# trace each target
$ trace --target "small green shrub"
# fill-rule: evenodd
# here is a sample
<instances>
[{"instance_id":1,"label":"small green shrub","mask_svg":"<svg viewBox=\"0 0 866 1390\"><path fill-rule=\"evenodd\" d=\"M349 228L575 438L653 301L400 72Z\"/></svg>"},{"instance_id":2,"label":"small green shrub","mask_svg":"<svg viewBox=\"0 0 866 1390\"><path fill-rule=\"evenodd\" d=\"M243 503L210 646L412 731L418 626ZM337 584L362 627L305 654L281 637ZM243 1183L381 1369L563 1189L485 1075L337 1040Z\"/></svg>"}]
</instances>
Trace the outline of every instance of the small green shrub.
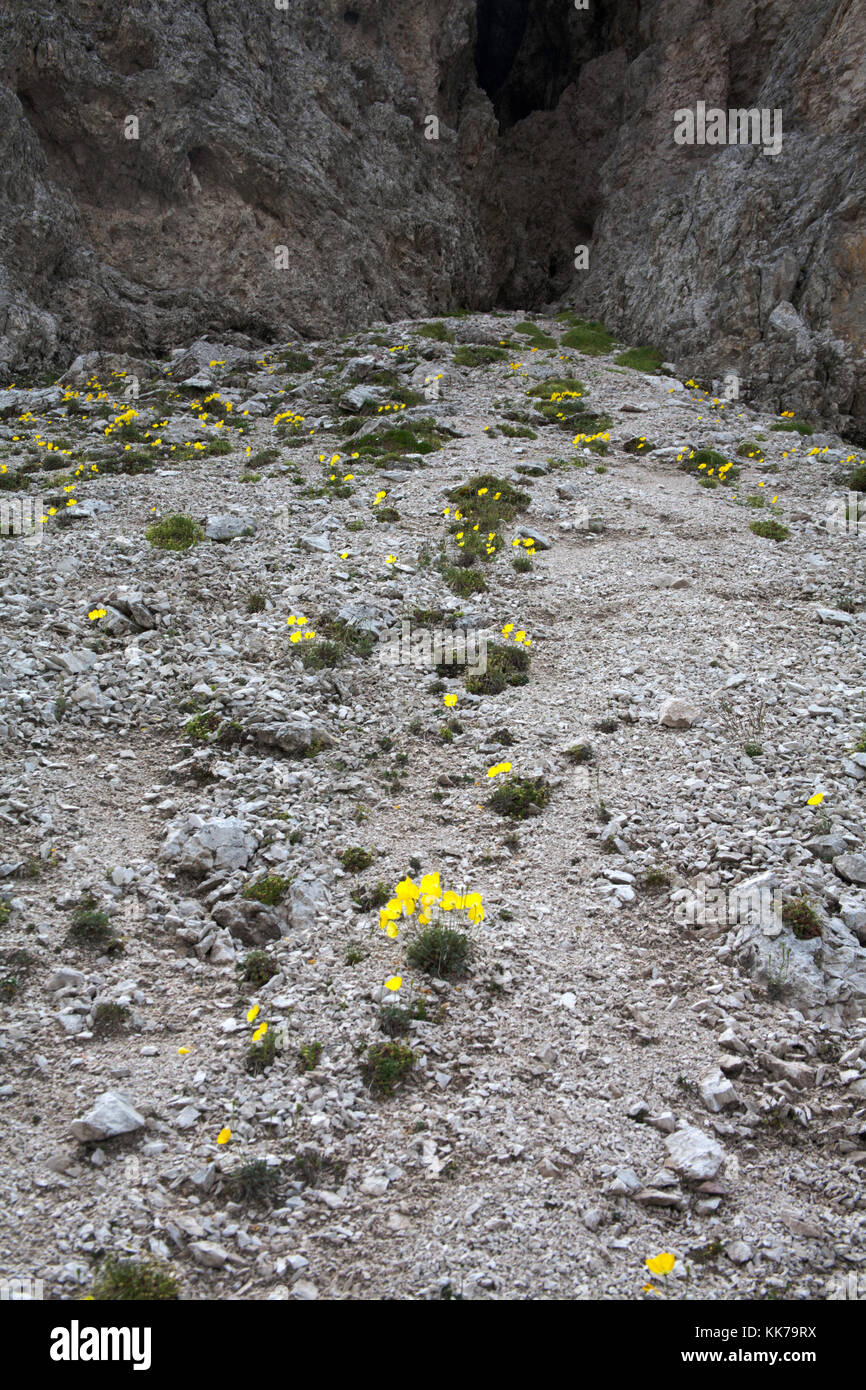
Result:
<instances>
[{"instance_id":1,"label":"small green shrub","mask_svg":"<svg viewBox=\"0 0 866 1390\"><path fill-rule=\"evenodd\" d=\"M750 440L745 440L739 446L736 452L739 457L754 459L758 463L762 463L765 457L764 452L759 444Z\"/></svg>"},{"instance_id":2,"label":"small green shrub","mask_svg":"<svg viewBox=\"0 0 866 1390\"><path fill-rule=\"evenodd\" d=\"M802 894L797 897L785 903L782 909L782 923L791 929L795 937L800 940L807 940L822 936L820 919L808 897Z\"/></svg>"},{"instance_id":3,"label":"small green shrub","mask_svg":"<svg viewBox=\"0 0 866 1390\"><path fill-rule=\"evenodd\" d=\"M97 908L95 899L87 896L73 912L69 934L71 940L82 947L96 949L107 949L120 944L115 941L108 913Z\"/></svg>"},{"instance_id":4,"label":"small green shrub","mask_svg":"<svg viewBox=\"0 0 866 1390\"><path fill-rule=\"evenodd\" d=\"M634 369L646 373L652 373L656 374L661 371L663 360L661 353L654 347L650 345L629 349L616 355L614 361L616 365Z\"/></svg>"},{"instance_id":5,"label":"small green shrub","mask_svg":"<svg viewBox=\"0 0 866 1390\"><path fill-rule=\"evenodd\" d=\"M299 1047L297 1059L299 1072L309 1072L316 1069L324 1046L321 1042L315 1041L308 1044L303 1044Z\"/></svg>"},{"instance_id":6,"label":"small green shrub","mask_svg":"<svg viewBox=\"0 0 866 1390\"><path fill-rule=\"evenodd\" d=\"M252 883L247 883L242 890L241 896L246 899L255 901L270 906L278 905L283 899L291 884L291 878L285 878L274 873Z\"/></svg>"},{"instance_id":7,"label":"small green shrub","mask_svg":"<svg viewBox=\"0 0 866 1390\"><path fill-rule=\"evenodd\" d=\"M465 687L470 693L478 695L501 693L507 685L518 686L527 684L531 658L529 652L524 646L515 644L494 643L488 647L486 669L483 673L466 676Z\"/></svg>"},{"instance_id":8,"label":"small green shrub","mask_svg":"<svg viewBox=\"0 0 866 1390\"><path fill-rule=\"evenodd\" d=\"M349 873L354 874L360 873L371 865L374 857L371 852L361 847L349 847L338 856L343 868Z\"/></svg>"},{"instance_id":9,"label":"small green shrub","mask_svg":"<svg viewBox=\"0 0 866 1390\"><path fill-rule=\"evenodd\" d=\"M253 1159L241 1164L225 1177L225 1191L230 1201L246 1205L264 1206L272 1204L277 1198L283 1183L282 1165L270 1165L263 1159Z\"/></svg>"},{"instance_id":10,"label":"small green shrub","mask_svg":"<svg viewBox=\"0 0 866 1390\"><path fill-rule=\"evenodd\" d=\"M388 886L380 880L374 885L360 886L352 891L350 896L357 909L364 912L376 910L384 906L390 900L391 894Z\"/></svg>"},{"instance_id":11,"label":"small green shrub","mask_svg":"<svg viewBox=\"0 0 866 1390\"><path fill-rule=\"evenodd\" d=\"M498 785L489 799L489 804L494 811L513 820L522 820L534 814L548 804L550 797L550 791L543 777L529 778L511 776Z\"/></svg>"},{"instance_id":12,"label":"small green shrub","mask_svg":"<svg viewBox=\"0 0 866 1390\"><path fill-rule=\"evenodd\" d=\"M811 424L801 419L795 418L775 421L770 427L771 430L778 432L796 432L803 436L811 436L814 432L814 428Z\"/></svg>"},{"instance_id":13,"label":"small green shrub","mask_svg":"<svg viewBox=\"0 0 866 1390\"><path fill-rule=\"evenodd\" d=\"M568 316L565 320L570 326L560 339L560 346L574 349L586 355L598 356L607 354L612 350L613 340L601 321L587 321L576 316L570 311L566 311Z\"/></svg>"},{"instance_id":14,"label":"small green shrub","mask_svg":"<svg viewBox=\"0 0 866 1390\"><path fill-rule=\"evenodd\" d=\"M163 1262L154 1260L138 1261L108 1254L93 1284L93 1298L98 1301L165 1301L177 1299L178 1293L176 1276L169 1266Z\"/></svg>"},{"instance_id":15,"label":"small green shrub","mask_svg":"<svg viewBox=\"0 0 866 1390\"><path fill-rule=\"evenodd\" d=\"M275 961L264 950L258 949L247 953L240 967L241 975L244 982L256 989L260 988L278 973L278 967Z\"/></svg>"},{"instance_id":16,"label":"small green shrub","mask_svg":"<svg viewBox=\"0 0 866 1390\"><path fill-rule=\"evenodd\" d=\"M569 762L576 764L583 764L592 760L593 756L593 749L589 743L579 743L573 745L566 750L565 755Z\"/></svg>"},{"instance_id":17,"label":"small green shrub","mask_svg":"<svg viewBox=\"0 0 866 1390\"><path fill-rule=\"evenodd\" d=\"M787 540L790 536L790 529L775 520L769 519L760 521L751 521L749 529L758 536L779 542Z\"/></svg>"},{"instance_id":18,"label":"small green shrub","mask_svg":"<svg viewBox=\"0 0 866 1390\"><path fill-rule=\"evenodd\" d=\"M204 538L204 530L191 518L182 514L173 514L147 528L145 534L147 541L155 548L173 551L184 551L198 544Z\"/></svg>"},{"instance_id":19,"label":"small green shrub","mask_svg":"<svg viewBox=\"0 0 866 1390\"><path fill-rule=\"evenodd\" d=\"M275 1061L277 1056L276 1036L270 1029L259 1042L251 1044L247 1051L246 1062L246 1071L253 1075L263 1074Z\"/></svg>"},{"instance_id":20,"label":"small green shrub","mask_svg":"<svg viewBox=\"0 0 866 1390\"><path fill-rule=\"evenodd\" d=\"M105 1037L118 1036L124 1032L129 1021L130 1011L127 1006L116 1003L104 1003L98 1005L94 1011L94 1016L92 1030L95 1036L100 1038Z\"/></svg>"},{"instance_id":21,"label":"small green shrub","mask_svg":"<svg viewBox=\"0 0 866 1390\"><path fill-rule=\"evenodd\" d=\"M519 573L526 573L532 571L534 567L531 559L527 554L517 553L512 560L512 565L515 571Z\"/></svg>"},{"instance_id":22,"label":"small green shrub","mask_svg":"<svg viewBox=\"0 0 866 1390\"><path fill-rule=\"evenodd\" d=\"M403 1041L392 1041L368 1045L361 1067L362 1079L371 1089L387 1095L392 1093L400 1083L404 1081L414 1066L416 1059L415 1053Z\"/></svg>"},{"instance_id":23,"label":"small green shrub","mask_svg":"<svg viewBox=\"0 0 866 1390\"><path fill-rule=\"evenodd\" d=\"M438 321L429 323L422 324L418 329L414 330L417 336L422 336L436 341L453 343L453 335L448 329L444 323Z\"/></svg>"},{"instance_id":24,"label":"small green shrub","mask_svg":"<svg viewBox=\"0 0 866 1390\"><path fill-rule=\"evenodd\" d=\"M473 368L505 359L507 355L506 351L498 347L478 345L461 345L455 351L453 360L456 365Z\"/></svg>"},{"instance_id":25,"label":"small green shrub","mask_svg":"<svg viewBox=\"0 0 866 1390\"><path fill-rule=\"evenodd\" d=\"M413 937L407 949L407 958L409 965L437 978L463 975L467 972L471 955L471 942L466 933L439 925L432 925L424 928Z\"/></svg>"},{"instance_id":26,"label":"small green shrub","mask_svg":"<svg viewBox=\"0 0 866 1390\"><path fill-rule=\"evenodd\" d=\"M443 571L443 577L449 589L458 596L466 598L476 593L486 592L488 587L483 574L477 569L453 565L446 567Z\"/></svg>"}]
</instances>

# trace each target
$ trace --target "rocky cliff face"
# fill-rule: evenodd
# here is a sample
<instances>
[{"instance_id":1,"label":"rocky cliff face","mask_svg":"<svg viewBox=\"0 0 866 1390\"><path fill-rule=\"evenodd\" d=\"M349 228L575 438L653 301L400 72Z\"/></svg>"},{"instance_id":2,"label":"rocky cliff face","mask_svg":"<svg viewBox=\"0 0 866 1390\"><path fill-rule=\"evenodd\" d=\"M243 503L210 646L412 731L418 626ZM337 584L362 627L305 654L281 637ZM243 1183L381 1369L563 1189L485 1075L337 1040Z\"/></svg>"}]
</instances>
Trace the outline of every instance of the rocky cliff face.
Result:
<instances>
[{"instance_id":1,"label":"rocky cliff face","mask_svg":"<svg viewBox=\"0 0 866 1390\"><path fill-rule=\"evenodd\" d=\"M362 321L454 307L531 306L562 298L632 340L652 341L684 368L710 377L735 369L752 400L866 427L866 199L866 170L858 137L866 105L866 13L857 0L592 0L584 12L558 0L311 0L235 5L226 0L136 0L121 7L109 3L7 0L0 25L0 364L8 376L98 346L158 352L210 329L258 340L347 330ZM701 101L720 108L781 109L784 135L781 153L770 157L754 146L676 145L673 112ZM574 247L589 247L589 269L574 270Z\"/></svg>"}]
</instances>

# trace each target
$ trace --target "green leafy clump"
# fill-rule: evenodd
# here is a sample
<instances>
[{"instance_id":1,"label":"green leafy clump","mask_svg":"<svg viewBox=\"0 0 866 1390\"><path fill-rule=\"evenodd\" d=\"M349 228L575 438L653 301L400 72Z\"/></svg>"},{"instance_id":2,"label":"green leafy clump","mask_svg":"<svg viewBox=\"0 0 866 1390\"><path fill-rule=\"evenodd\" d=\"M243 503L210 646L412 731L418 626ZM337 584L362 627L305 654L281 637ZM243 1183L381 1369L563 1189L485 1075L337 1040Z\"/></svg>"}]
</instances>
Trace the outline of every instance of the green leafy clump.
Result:
<instances>
[{"instance_id":1,"label":"green leafy clump","mask_svg":"<svg viewBox=\"0 0 866 1390\"><path fill-rule=\"evenodd\" d=\"M420 327L414 331L416 335L428 338L436 341L453 343L453 335L443 322L437 321L420 325Z\"/></svg>"},{"instance_id":2,"label":"green leafy clump","mask_svg":"<svg viewBox=\"0 0 866 1390\"><path fill-rule=\"evenodd\" d=\"M529 778L511 776L498 785L489 799L489 804L494 811L513 820L522 820L536 814L548 804L550 797L550 789L543 777Z\"/></svg>"},{"instance_id":3,"label":"green leafy clump","mask_svg":"<svg viewBox=\"0 0 866 1390\"><path fill-rule=\"evenodd\" d=\"M278 967L275 961L264 950L258 949L247 953L240 967L241 975L244 982L257 989L264 985L278 973Z\"/></svg>"},{"instance_id":4,"label":"green leafy clump","mask_svg":"<svg viewBox=\"0 0 866 1390\"><path fill-rule=\"evenodd\" d=\"M130 1018L130 1010L127 1006L116 1003L101 1003L95 1008L94 1013L92 1030L95 1037L105 1037L118 1036L124 1032Z\"/></svg>"},{"instance_id":5,"label":"green leafy clump","mask_svg":"<svg viewBox=\"0 0 866 1390\"><path fill-rule=\"evenodd\" d=\"M424 928L413 937L407 949L407 958L409 965L437 978L466 975L471 957L471 943L467 934L455 929L438 925L432 925Z\"/></svg>"},{"instance_id":6,"label":"green leafy clump","mask_svg":"<svg viewBox=\"0 0 866 1390\"><path fill-rule=\"evenodd\" d=\"M647 892L658 893L662 892L670 887L671 881L670 876L666 870L653 866L645 872L642 882L643 887Z\"/></svg>"},{"instance_id":7,"label":"green leafy clump","mask_svg":"<svg viewBox=\"0 0 866 1390\"><path fill-rule=\"evenodd\" d=\"M247 613L250 615L263 611L266 606L266 595L260 591L251 591L247 597Z\"/></svg>"},{"instance_id":8,"label":"green leafy clump","mask_svg":"<svg viewBox=\"0 0 866 1390\"><path fill-rule=\"evenodd\" d=\"M847 481L847 486L849 491L861 493L866 493L866 464L862 463L850 471Z\"/></svg>"},{"instance_id":9,"label":"green leafy clump","mask_svg":"<svg viewBox=\"0 0 866 1390\"><path fill-rule=\"evenodd\" d=\"M640 372L658 374L662 368L663 358L660 352L651 344L626 350L616 355L614 361L616 365L634 369Z\"/></svg>"},{"instance_id":10,"label":"green leafy clump","mask_svg":"<svg viewBox=\"0 0 866 1390\"><path fill-rule=\"evenodd\" d=\"M409 1006L405 1006L394 1003L388 1003L381 1006L379 1014L379 1030L390 1037L406 1036L409 1032L413 1021L428 1021L427 1004L425 998L419 997Z\"/></svg>"},{"instance_id":11,"label":"green leafy clump","mask_svg":"<svg viewBox=\"0 0 866 1390\"><path fill-rule=\"evenodd\" d=\"M515 571L519 573L526 573L530 571L534 568L531 558L527 555L523 554L516 554L512 559L512 565Z\"/></svg>"},{"instance_id":12,"label":"green leafy clump","mask_svg":"<svg viewBox=\"0 0 866 1390\"><path fill-rule=\"evenodd\" d=\"M384 506L380 505L374 509L375 520L379 523L395 522L400 520L400 514L398 510L392 506Z\"/></svg>"},{"instance_id":13,"label":"green leafy clump","mask_svg":"<svg viewBox=\"0 0 866 1390\"><path fill-rule=\"evenodd\" d=\"M509 645L502 643L496 643L488 647L486 669L483 673L466 675L465 687L470 693L480 695L501 693L507 685L518 686L528 684L531 658L528 650L522 645Z\"/></svg>"},{"instance_id":14,"label":"green leafy clump","mask_svg":"<svg viewBox=\"0 0 866 1390\"><path fill-rule=\"evenodd\" d=\"M343 867L348 873L357 874L368 868L373 861L373 853L361 847L349 847L338 856Z\"/></svg>"},{"instance_id":15,"label":"green leafy clump","mask_svg":"<svg viewBox=\"0 0 866 1390\"><path fill-rule=\"evenodd\" d=\"M822 936L820 919L807 895L801 895L785 903L782 908L782 923L791 929L795 937L800 940L807 940Z\"/></svg>"},{"instance_id":16,"label":"green leafy clump","mask_svg":"<svg viewBox=\"0 0 866 1390\"><path fill-rule=\"evenodd\" d=\"M210 735L216 731L221 722L221 716L214 711L205 711L194 715L184 726L184 732L189 738L200 741L207 741Z\"/></svg>"},{"instance_id":17,"label":"green leafy clump","mask_svg":"<svg viewBox=\"0 0 866 1390\"><path fill-rule=\"evenodd\" d=\"M501 434L506 437L513 438L524 438L535 439L538 437L535 431L527 426L521 425L514 425L506 423L501 423L499 427Z\"/></svg>"},{"instance_id":18,"label":"green leafy clump","mask_svg":"<svg viewBox=\"0 0 866 1390\"><path fill-rule=\"evenodd\" d=\"M303 352L292 349L285 349L276 355L276 361L280 362L289 373L304 373L311 370L313 366L313 360Z\"/></svg>"},{"instance_id":19,"label":"green leafy clump","mask_svg":"<svg viewBox=\"0 0 866 1390\"><path fill-rule=\"evenodd\" d=\"M247 458L246 463L247 468L251 470L266 466L277 461L280 456L280 450L274 446L267 446Z\"/></svg>"},{"instance_id":20,"label":"green leafy clump","mask_svg":"<svg viewBox=\"0 0 866 1390\"><path fill-rule=\"evenodd\" d=\"M560 346L574 349L586 355L595 356L606 355L612 350L614 340L604 327L602 321L588 321L577 316L571 311L567 311L557 316L570 326L560 339Z\"/></svg>"},{"instance_id":21,"label":"green leafy clump","mask_svg":"<svg viewBox=\"0 0 866 1390\"><path fill-rule=\"evenodd\" d=\"M241 896L246 899L251 900L270 906L278 905L283 899L291 884L291 878L285 878L278 874L274 874L244 885Z\"/></svg>"},{"instance_id":22,"label":"green leafy clump","mask_svg":"<svg viewBox=\"0 0 866 1390\"><path fill-rule=\"evenodd\" d=\"M328 640L315 639L311 642L305 643L301 650L300 655L303 666L309 670L332 669L339 665L345 653L343 645L339 642Z\"/></svg>"},{"instance_id":23,"label":"green leafy clump","mask_svg":"<svg viewBox=\"0 0 866 1390\"><path fill-rule=\"evenodd\" d=\"M357 452L361 457L370 457L381 463L400 458L407 453L426 454L441 450L445 438L453 437L453 433L429 418L413 421L411 426L392 426L386 429L363 435L353 441L353 452Z\"/></svg>"},{"instance_id":24,"label":"green leafy clump","mask_svg":"<svg viewBox=\"0 0 866 1390\"><path fill-rule=\"evenodd\" d=\"M297 1056L298 1072L312 1072L317 1067L323 1048L323 1044L317 1041L307 1044L303 1044L299 1047Z\"/></svg>"},{"instance_id":25,"label":"green leafy clump","mask_svg":"<svg viewBox=\"0 0 866 1390\"><path fill-rule=\"evenodd\" d=\"M740 471L737 466L732 466L730 461L722 454L715 450L707 448L692 450L680 460L678 466L681 471L692 473L710 472L718 476L719 480L726 483L739 477Z\"/></svg>"},{"instance_id":26,"label":"green leafy clump","mask_svg":"<svg viewBox=\"0 0 866 1390\"><path fill-rule=\"evenodd\" d=\"M557 347L557 339L544 332L535 322L524 320L515 325L514 332L522 334L530 339L530 346L540 349L551 349Z\"/></svg>"},{"instance_id":27,"label":"green leafy clump","mask_svg":"<svg viewBox=\"0 0 866 1390\"><path fill-rule=\"evenodd\" d=\"M264 1206L272 1204L278 1197L283 1184L282 1164L269 1164L265 1159L253 1159L241 1164L228 1174L224 1180L226 1194L230 1201L246 1205Z\"/></svg>"},{"instance_id":28,"label":"green leafy clump","mask_svg":"<svg viewBox=\"0 0 866 1390\"><path fill-rule=\"evenodd\" d=\"M454 565L446 567L443 571L443 577L448 588L459 597L469 597L473 594L486 591L488 586L482 573L476 569Z\"/></svg>"},{"instance_id":29,"label":"green leafy clump","mask_svg":"<svg viewBox=\"0 0 866 1390\"><path fill-rule=\"evenodd\" d=\"M736 452L739 457L754 459L758 463L762 463L765 457L764 452L759 444L750 440L744 440L738 447Z\"/></svg>"},{"instance_id":30,"label":"green leafy clump","mask_svg":"<svg viewBox=\"0 0 866 1390\"><path fill-rule=\"evenodd\" d=\"M260 1075L275 1063L277 1053L277 1044L275 1035L272 1031L268 1031L259 1042L251 1044L246 1055L246 1071L253 1075Z\"/></svg>"},{"instance_id":31,"label":"green leafy clump","mask_svg":"<svg viewBox=\"0 0 866 1390\"><path fill-rule=\"evenodd\" d=\"M449 492L448 499L461 513L463 520L473 525L477 523L480 531L495 531L501 523L511 521L529 506L531 501L530 495L495 475L486 473L474 477Z\"/></svg>"},{"instance_id":32,"label":"green leafy clump","mask_svg":"<svg viewBox=\"0 0 866 1390\"><path fill-rule=\"evenodd\" d=\"M505 359L507 355L506 351L499 347L480 345L461 345L455 351L453 360L456 365L472 368L493 363Z\"/></svg>"},{"instance_id":33,"label":"green leafy clump","mask_svg":"<svg viewBox=\"0 0 866 1390\"><path fill-rule=\"evenodd\" d=\"M68 937L76 944L86 948L108 950L119 946L111 927L108 913L97 908L96 899L89 896L83 899L73 913Z\"/></svg>"},{"instance_id":34,"label":"green leafy clump","mask_svg":"<svg viewBox=\"0 0 866 1390\"><path fill-rule=\"evenodd\" d=\"M172 514L162 521L155 523L146 529L145 536L149 543L155 548L173 551L184 551L198 544L204 538L204 530L191 517L181 514Z\"/></svg>"},{"instance_id":35,"label":"green leafy clump","mask_svg":"<svg viewBox=\"0 0 866 1390\"><path fill-rule=\"evenodd\" d=\"M814 432L814 427L804 420L797 418L776 420L770 427L771 430L778 432L796 432L803 436L811 436Z\"/></svg>"},{"instance_id":36,"label":"green leafy clump","mask_svg":"<svg viewBox=\"0 0 866 1390\"><path fill-rule=\"evenodd\" d=\"M168 1264L154 1260L139 1261L108 1254L93 1284L93 1298L98 1301L165 1301L178 1299L178 1290L176 1276Z\"/></svg>"},{"instance_id":37,"label":"green leafy clump","mask_svg":"<svg viewBox=\"0 0 866 1390\"><path fill-rule=\"evenodd\" d=\"M367 1048L361 1067L361 1073L364 1081L372 1090L389 1095L405 1080L415 1064L416 1056L408 1045L400 1041L393 1040L388 1042L371 1044Z\"/></svg>"},{"instance_id":38,"label":"green leafy clump","mask_svg":"<svg viewBox=\"0 0 866 1390\"><path fill-rule=\"evenodd\" d=\"M758 521L751 521L749 529L756 535L779 542L786 540L790 537L790 529L775 520L769 519Z\"/></svg>"},{"instance_id":39,"label":"green leafy clump","mask_svg":"<svg viewBox=\"0 0 866 1390\"><path fill-rule=\"evenodd\" d=\"M655 444L643 437L632 437L622 445L623 451L632 454L643 454L651 451L656 447Z\"/></svg>"},{"instance_id":40,"label":"green leafy clump","mask_svg":"<svg viewBox=\"0 0 866 1390\"><path fill-rule=\"evenodd\" d=\"M373 885L360 886L352 891L350 896L357 909L363 912L376 910L384 906L390 900L391 894L387 885L380 880Z\"/></svg>"},{"instance_id":41,"label":"green leafy clump","mask_svg":"<svg viewBox=\"0 0 866 1390\"><path fill-rule=\"evenodd\" d=\"M583 764L591 761L594 756L592 746L588 743L578 743L571 746L565 751L565 755L569 762L576 764Z\"/></svg>"}]
</instances>

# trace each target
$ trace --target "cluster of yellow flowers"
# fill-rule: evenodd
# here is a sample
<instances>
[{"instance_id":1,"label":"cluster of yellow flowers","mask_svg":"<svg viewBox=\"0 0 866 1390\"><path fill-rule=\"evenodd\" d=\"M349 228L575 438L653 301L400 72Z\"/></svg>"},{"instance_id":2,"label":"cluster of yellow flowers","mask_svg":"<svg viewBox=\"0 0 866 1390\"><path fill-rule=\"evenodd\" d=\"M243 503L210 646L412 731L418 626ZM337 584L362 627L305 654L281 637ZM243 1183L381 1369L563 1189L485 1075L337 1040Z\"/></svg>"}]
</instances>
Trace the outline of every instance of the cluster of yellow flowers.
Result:
<instances>
[{"instance_id":1,"label":"cluster of yellow flowers","mask_svg":"<svg viewBox=\"0 0 866 1390\"><path fill-rule=\"evenodd\" d=\"M531 646L531 640L523 629L514 632L514 623L507 623L501 630L502 636L509 640L513 635L513 639L517 644L521 644L528 648Z\"/></svg>"},{"instance_id":2,"label":"cluster of yellow flowers","mask_svg":"<svg viewBox=\"0 0 866 1390\"><path fill-rule=\"evenodd\" d=\"M496 764L488 768L487 777L492 778L503 773L511 772L512 768L511 762L504 761Z\"/></svg>"},{"instance_id":3,"label":"cluster of yellow flowers","mask_svg":"<svg viewBox=\"0 0 866 1390\"><path fill-rule=\"evenodd\" d=\"M512 547L517 548L523 546L529 555L535 555L536 553L534 540L530 538L515 537L512 542Z\"/></svg>"},{"instance_id":4,"label":"cluster of yellow flowers","mask_svg":"<svg viewBox=\"0 0 866 1390\"><path fill-rule=\"evenodd\" d=\"M394 939L399 935L398 920L414 917L419 926L429 925L433 920L434 908L440 912L465 911L470 921L475 925L483 920L485 916L481 892L459 894L450 890L443 891L438 871L422 876L420 884L415 884L408 875L395 886L393 898L380 910L379 919L380 928L389 938Z\"/></svg>"},{"instance_id":5,"label":"cluster of yellow flowers","mask_svg":"<svg viewBox=\"0 0 866 1390\"><path fill-rule=\"evenodd\" d=\"M106 616L107 609L103 608L98 608L91 610L88 614L88 618L93 621L100 619Z\"/></svg>"},{"instance_id":6,"label":"cluster of yellow flowers","mask_svg":"<svg viewBox=\"0 0 866 1390\"><path fill-rule=\"evenodd\" d=\"M580 433L576 435L573 441L574 446L584 443L588 444L594 441L602 441L606 443L610 441L610 432L606 431L593 434L584 434Z\"/></svg>"},{"instance_id":7,"label":"cluster of yellow flowers","mask_svg":"<svg viewBox=\"0 0 866 1390\"><path fill-rule=\"evenodd\" d=\"M304 640L311 640L315 638L316 634L314 630L309 629L303 632L297 629L306 627L308 620L306 616L300 615L290 615L287 619L287 625L296 629L290 635L290 642L294 644Z\"/></svg>"}]
</instances>

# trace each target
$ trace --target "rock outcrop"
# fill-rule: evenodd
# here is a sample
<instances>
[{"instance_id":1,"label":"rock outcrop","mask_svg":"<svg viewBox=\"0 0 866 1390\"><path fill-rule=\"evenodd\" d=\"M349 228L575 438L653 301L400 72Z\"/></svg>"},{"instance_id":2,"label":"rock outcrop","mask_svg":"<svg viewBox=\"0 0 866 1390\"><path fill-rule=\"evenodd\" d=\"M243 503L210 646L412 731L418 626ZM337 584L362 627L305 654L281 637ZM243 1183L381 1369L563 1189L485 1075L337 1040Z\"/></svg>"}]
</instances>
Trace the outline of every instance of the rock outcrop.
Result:
<instances>
[{"instance_id":1,"label":"rock outcrop","mask_svg":"<svg viewBox=\"0 0 866 1390\"><path fill-rule=\"evenodd\" d=\"M356 0L293 0L290 6L133 0L122 7L9 0L0 23L0 375L67 365L77 353L100 348L156 354L211 330L243 349L266 341L347 331L362 322L454 308L540 305L562 299L631 340L652 341L681 367L710 379L738 372L743 396L764 407L820 415L858 438L866 426L862 269L866 244L866 174L859 137L866 101L866 11L852 0L734 0L713 4L679 0L595 0L585 11L556 0ZM775 156L754 145L675 144L674 113L700 101L709 108L780 111L784 141ZM575 270L576 246L587 246L588 266Z\"/></svg>"}]
</instances>

